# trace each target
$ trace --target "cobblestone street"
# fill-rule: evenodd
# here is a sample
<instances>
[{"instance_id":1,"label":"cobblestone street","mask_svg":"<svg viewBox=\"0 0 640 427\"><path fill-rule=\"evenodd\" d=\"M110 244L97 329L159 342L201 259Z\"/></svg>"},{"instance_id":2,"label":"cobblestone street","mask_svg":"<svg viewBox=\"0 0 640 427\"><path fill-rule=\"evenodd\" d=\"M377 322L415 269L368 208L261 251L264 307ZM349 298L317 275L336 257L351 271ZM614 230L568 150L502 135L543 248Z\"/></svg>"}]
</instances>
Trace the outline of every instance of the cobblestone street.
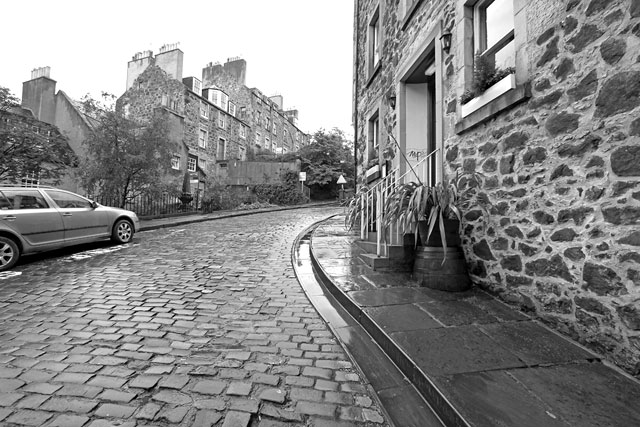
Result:
<instances>
[{"instance_id":1,"label":"cobblestone street","mask_svg":"<svg viewBox=\"0 0 640 427\"><path fill-rule=\"evenodd\" d=\"M307 226L340 210L324 207L243 216L138 233L132 244L121 248L104 245L96 251L63 256L49 255L20 265L14 270L22 274L0 277L0 425L71 426L134 426L387 426L387 422L369 388L299 286L291 264L291 248L295 237Z\"/></svg>"}]
</instances>

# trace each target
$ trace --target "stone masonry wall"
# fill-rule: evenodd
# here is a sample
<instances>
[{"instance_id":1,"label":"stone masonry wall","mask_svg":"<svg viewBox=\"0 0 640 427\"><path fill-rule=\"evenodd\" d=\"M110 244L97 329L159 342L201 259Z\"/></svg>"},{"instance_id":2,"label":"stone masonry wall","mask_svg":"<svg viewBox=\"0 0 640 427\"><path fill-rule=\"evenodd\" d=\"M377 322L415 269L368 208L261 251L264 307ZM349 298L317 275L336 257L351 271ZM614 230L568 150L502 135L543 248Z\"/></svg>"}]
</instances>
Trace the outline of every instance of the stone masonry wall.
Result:
<instances>
[{"instance_id":1,"label":"stone masonry wall","mask_svg":"<svg viewBox=\"0 0 640 427\"><path fill-rule=\"evenodd\" d=\"M511 302L536 313L545 321L636 375L640 373L640 118L640 0L570 0L529 2L527 6L527 50L532 96L528 102L505 112L483 125L458 135L452 132L456 119L455 109L447 115L445 148L448 171L460 169L485 173L487 180L482 190L491 203L465 213L465 246L474 280ZM451 92L445 95L450 102L460 98L458 93Z\"/></svg>"},{"instance_id":2,"label":"stone masonry wall","mask_svg":"<svg viewBox=\"0 0 640 427\"><path fill-rule=\"evenodd\" d=\"M464 247L474 283L538 316L548 324L608 358L634 375L640 374L640 117L640 0L541 0L525 2L527 19L526 36L525 50L532 98L502 112L484 123L456 135L455 125L460 119L459 58L455 49L443 54L442 69L443 136L445 172L449 177L456 170L479 171L487 177L480 193L489 203L479 203L464 214ZM368 111L381 105L381 153L387 145L397 152L386 132L397 135L398 110L389 109L384 101L397 82L397 66L411 56L437 24L452 31L454 47L460 0L422 0L405 29L401 29L397 0L359 0L356 11L355 94L356 142L359 182L363 183ZM379 4L383 23L382 68L372 80L366 67L368 19Z\"/></svg>"}]
</instances>

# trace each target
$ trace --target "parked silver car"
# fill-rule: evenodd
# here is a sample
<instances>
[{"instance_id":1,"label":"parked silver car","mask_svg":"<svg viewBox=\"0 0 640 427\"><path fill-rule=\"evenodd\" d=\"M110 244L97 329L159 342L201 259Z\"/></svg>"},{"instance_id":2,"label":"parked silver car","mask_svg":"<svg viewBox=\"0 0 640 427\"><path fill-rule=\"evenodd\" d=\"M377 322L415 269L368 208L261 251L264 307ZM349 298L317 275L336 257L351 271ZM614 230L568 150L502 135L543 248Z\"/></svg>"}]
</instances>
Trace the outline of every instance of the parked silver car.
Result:
<instances>
[{"instance_id":1,"label":"parked silver car","mask_svg":"<svg viewBox=\"0 0 640 427\"><path fill-rule=\"evenodd\" d=\"M139 229L139 219L135 213L127 210L103 206L93 201L68 191L47 187L32 188L0 185L0 271L12 268L21 255L50 250L109 238L118 243L126 243L132 240L135 231Z\"/></svg>"}]
</instances>

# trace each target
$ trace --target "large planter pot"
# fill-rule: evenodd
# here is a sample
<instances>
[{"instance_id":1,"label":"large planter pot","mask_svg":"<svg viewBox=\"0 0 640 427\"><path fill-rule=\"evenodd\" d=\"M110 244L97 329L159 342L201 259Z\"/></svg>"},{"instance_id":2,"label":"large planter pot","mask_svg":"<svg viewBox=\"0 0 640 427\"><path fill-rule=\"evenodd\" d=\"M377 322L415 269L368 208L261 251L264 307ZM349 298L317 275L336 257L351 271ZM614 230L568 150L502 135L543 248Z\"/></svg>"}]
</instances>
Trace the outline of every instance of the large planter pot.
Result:
<instances>
[{"instance_id":1,"label":"large planter pot","mask_svg":"<svg viewBox=\"0 0 640 427\"><path fill-rule=\"evenodd\" d=\"M427 241L428 226L426 222L418 224L418 231L423 245L416 249L413 273L414 279L418 280L421 286L444 291L456 292L468 290L472 284L468 275L464 253L460 245L459 220L445 220L446 247L442 246L441 236L438 224L434 227L431 235Z\"/></svg>"},{"instance_id":2,"label":"large planter pot","mask_svg":"<svg viewBox=\"0 0 640 427\"><path fill-rule=\"evenodd\" d=\"M435 225L429 238L427 239L429 226L427 221L418 221L418 230L422 247L423 246L438 247L442 247L442 242L439 224ZM460 224L457 219L444 219L444 224L446 241L446 245L449 247L459 246L461 244L459 230Z\"/></svg>"}]
</instances>

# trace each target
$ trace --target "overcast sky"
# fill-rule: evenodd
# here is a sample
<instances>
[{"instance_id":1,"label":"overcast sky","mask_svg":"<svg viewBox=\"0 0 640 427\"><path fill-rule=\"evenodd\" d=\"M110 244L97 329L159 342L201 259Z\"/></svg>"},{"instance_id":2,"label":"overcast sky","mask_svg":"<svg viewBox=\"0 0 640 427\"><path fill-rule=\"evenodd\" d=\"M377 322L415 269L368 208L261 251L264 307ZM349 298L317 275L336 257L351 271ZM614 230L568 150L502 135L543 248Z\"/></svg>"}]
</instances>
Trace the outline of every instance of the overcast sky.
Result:
<instances>
[{"instance_id":1,"label":"overcast sky","mask_svg":"<svg viewBox=\"0 0 640 427\"><path fill-rule=\"evenodd\" d=\"M56 88L77 99L88 93L96 97L103 91L119 95L125 91L127 64L136 52L151 50L156 54L161 46L178 42L184 54L183 77L194 76L200 78L202 69L209 62L223 62L232 57L243 57L247 62L247 86L259 88L265 95L282 94L285 108L297 108L299 112L299 125L304 132L312 133L320 128L331 129L335 126L352 136L351 112L353 41L353 0L211 0L207 1L111 0L104 2L81 0L31 0L27 1L7 1L2 4L2 29L5 36L0 67L0 86L8 87L18 98L22 93L22 82L30 80L32 68L51 66L51 78L57 81Z\"/></svg>"}]
</instances>

